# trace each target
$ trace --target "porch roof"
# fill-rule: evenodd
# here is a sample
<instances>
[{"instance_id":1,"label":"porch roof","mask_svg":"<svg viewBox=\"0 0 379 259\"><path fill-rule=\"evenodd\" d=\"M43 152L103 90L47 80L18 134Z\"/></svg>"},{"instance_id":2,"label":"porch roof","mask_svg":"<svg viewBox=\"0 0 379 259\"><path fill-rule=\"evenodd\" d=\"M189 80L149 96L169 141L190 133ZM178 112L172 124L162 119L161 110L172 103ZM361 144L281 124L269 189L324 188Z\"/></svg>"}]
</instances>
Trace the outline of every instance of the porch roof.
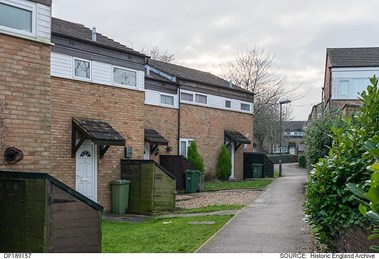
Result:
<instances>
[{"instance_id":1,"label":"porch roof","mask_svg":"<svg viewBox=\"0 0 379 259\"><path fill-rule=\"evenodd\" d=\"M145 142L147 142L154 145L168 145L169 142L161 135L155 130L153 129L145 129L144 132Z\"/></svg>"},{"instance_id":2,"label":"porch roof","mask_svg":"<svg viewBox=\"0 0 379 259\"><path fill-rule=\"evenodd\" d=\"M238 131L234 130L225 130L225 136L231 140L232 141L236 142L237 145L246 144L251 144L251 141Z\"/></svg>"}]
</instances>

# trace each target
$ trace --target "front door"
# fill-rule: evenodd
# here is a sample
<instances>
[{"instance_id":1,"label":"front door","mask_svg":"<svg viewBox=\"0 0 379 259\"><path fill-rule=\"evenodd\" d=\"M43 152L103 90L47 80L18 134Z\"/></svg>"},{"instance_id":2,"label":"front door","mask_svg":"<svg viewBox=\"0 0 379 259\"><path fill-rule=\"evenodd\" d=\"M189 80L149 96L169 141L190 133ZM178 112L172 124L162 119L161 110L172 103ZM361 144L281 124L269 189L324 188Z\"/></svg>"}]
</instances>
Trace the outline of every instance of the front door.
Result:
<instances>
[{"instance_id":1,"label":"front door","mask_svg":"<svg viewBox=\"0 0 379 259\"><path fill-rule=\"evenodd\" d=\"M144 145L144 160L149 160L150 158L150 144L147 142L145 142Z\"/></svg>"},{"instance_id":2,"label":"front door","mask_svg":"<svg viewBox=\"0 0 379 259\"><path fill-rule=\"evenodd\" d=\"M230 154L231 162L232 166L230 179L234 179L235 178L234 169L234 158L235 148L235 144L234 142L230 142L228 146L228 149Z\"/></svg>"},{"instance_id":3,"label":"front door","mask_svg":"<svg viewBox=\"0 0 379 259\"><path fill-rule=\"evenodd\" d=\"M90 141L85 141L78 150L76 154L76 190L85 196L92 200L96 202L97 200L97 163L96 165L97 160L96 151L94 143Z\"/></svg>"}]
</instances>

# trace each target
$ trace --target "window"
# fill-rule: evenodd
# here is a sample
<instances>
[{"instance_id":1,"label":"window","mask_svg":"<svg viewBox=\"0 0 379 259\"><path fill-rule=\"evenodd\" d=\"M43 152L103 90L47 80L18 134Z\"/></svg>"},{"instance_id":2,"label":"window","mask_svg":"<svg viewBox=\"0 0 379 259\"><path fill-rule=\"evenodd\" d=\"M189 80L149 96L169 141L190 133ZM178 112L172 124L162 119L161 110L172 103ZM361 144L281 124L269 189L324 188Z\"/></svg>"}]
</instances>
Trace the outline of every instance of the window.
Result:
<instances>
[{"instance_id":1,"label":"window","mask_svg":"<svg viewBox=\"0 0 379 259\"><path fill-rule=\"evenodd\" d=\"M190 145L194 140L193 139L181 138L180 141L180 155L182 155L186 157L188 156L188 149Z\"/></svg>"},{"instance_id":2,"label":"window","mask_svg":"<svg viewBox=\"0 0 379 259\"><path fill-rule=\"evenodd\" d=\"M34 19L35 21L35 12L36 4L24 1L20 3L16 3L6 0L0 1L0 28L12 32L19 33L30 36L35 34L35 30L34 28L35 24Z\"/></svg>"},{"instance_id":3,"label":"window","mask_svg":"<svg viewBox=\"0 0 379 259\"><path fill-rule=\"evenodd\" d=\"M205 95L196 94L195 97L195 101L198 103L207 104L207 96Z\"/></svg>"},{"instance_id":4,"label":"window","mask_svg":"<svg viewBox=\"0 0 379 259\"><path fill-rule=\"evenodd\" d=\"M339 85L339 98L347 98L349 93L349 80L340 80Z\"/></svg>"},{"instance_id":5,"label":"window","mask_svg":"<svg viewBox=\"0 0 379 259\"><path fill-rule=\"evenodd\" d=\"M193 102L193 95L188 93L181 93L181 100L192 102Z\"/></svg>"},{"instance_id":6,"label":"window","mask_svg":"<svg viewBox=\"0 0 379 259\"><path fill-rule=\"evenodd\" d=\"M231 108L231 101L227 100L225 102L225 107L227 108Z\"/></svg>"},{"instance_id":7,"label":"window","mask_svg":"<svg viewBox=\"0 0 379 259\"><path fill-rule=\"evenodd\" d=\"M241 103L241 110L246 111L250 111L250 105L245 103Z\"/></svg>"},{"instance_id":8,"label":"window","mask_svg":"<svg viewBox=\"0 0 379 259\"><path fill-rule=\"evenodd\" d=\"M121 85L134 86L135 88L136 84L136 79L137 75L136 71L129 70L116 67L113 67L113 83Z\"/></svg>"},{"instance_id":9,"label":"window","mask_svg":"<svg viewBox=\"0 0 379 259\"><path fill-rule=\"evenodd\" d=\"M86 60L78 59L74 58L74 77L76 77L86 79L91 79L91 62Z\"/></svg>"},{"instance_id":10,"label":"window","mask_svg":"<svg viewBox=\"0 0 379 259\"><path fill-rule=\"evenodd\" d=\"M173 96L163 95L162 93L161 97L161 101L160 99L161 104L170 105L174 105L174 98Z\"/></svg>"}]
</instances>

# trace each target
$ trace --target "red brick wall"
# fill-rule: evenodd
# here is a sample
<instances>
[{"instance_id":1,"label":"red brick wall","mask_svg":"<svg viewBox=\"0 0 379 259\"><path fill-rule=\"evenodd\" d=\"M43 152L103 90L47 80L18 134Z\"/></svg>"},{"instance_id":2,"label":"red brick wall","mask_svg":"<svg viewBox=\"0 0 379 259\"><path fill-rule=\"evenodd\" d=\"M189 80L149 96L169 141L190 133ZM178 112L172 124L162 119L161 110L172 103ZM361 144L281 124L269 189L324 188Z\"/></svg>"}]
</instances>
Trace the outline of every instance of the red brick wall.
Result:
<instances>
[{"instance_id":1,"label":"red brick wall","mask_svg":"<svg viewBox=\"0 0 379 259\"><path fill-rule=\"evenodd\" d=\"M52 175L75 189L75 180L76 172L75 165L76 159L71 157L71 117L83 117L100 119L106 121L126 139L126 145L133 147L133 158L138 159L143 159L143 146L144 138L143 134L144 118L144 92L78 81L52 77L52 134L51 157ZM123 147L111 146L105 154L104 158L100 159L98 154L98 201L106 210L110 210L111 206L110 186L109 181L120 178L120 160L124 155Z\"/></svg>"},{"instance_id":2,"label":"red brick wall","mask_svg":"<svg viewBox=\"0 0 379 259\"><path fill-rule=\"evenodd\" d=\"M155 106L149 105L145 105L145 118L144 127L154 129L160 133L165 139L169 141L169 146L173 147L171 152L166 152L165 146L159 146L160 154L165 155L177 155L177 141L178 135L177 137L178 127L178 109L173 109ZM155 156L154 154L149 157L159 163L159 156Z\"/></svg>"},{"instance_id":3,"label":"red brick wall","mask_svg":"<svg viewBox=\"0 0 379 259\"><path fill-rule=\"evenodd\" d=\"M5 112L5 123L6 131L3 141L4 145L0 149L2 155L5 148L11 145L23 151L24 155L24 159L13 166L5 163L3 159L0 159L0 168L8 170L33 171L50 172L50 129L51 125L50 108L51 102L50 79L50 46L45 44L0 34L0 101L5 101L6 105Z\"/></svg>"},{"instance_id":4,"label":"red brick wall","mask_svg":"<svg viewBox=\"0 0 379 259\"><path fill-rule=\"evenodd\" d=\"M329 56L327 55L325 67L324 86L323 98L324 104L328 106L330 101L332 91L331 78L331 67L330 69L331 64Z\"/></svg>"},{"instance_id":5,"label":"red brick wall","mask_svg":"<svg viewBox=\"0 0 379 259\"><path fill-rule=\"evenodd\" d=\"M224 143L224 130L237 130L243 134L249 134L249 139L252 140L253 128L253 116L249 114L227 111L192 105L181 104L181 138L193 138L197 143L199 151L204 160L205 166L205 170L207 174L215 174L217 159L221 145ZM245 150L242 145L235 154L235 178L241 180L243 177L243 152L252 152L252 144L249 144Z\"/></svg>"}]
</instances>

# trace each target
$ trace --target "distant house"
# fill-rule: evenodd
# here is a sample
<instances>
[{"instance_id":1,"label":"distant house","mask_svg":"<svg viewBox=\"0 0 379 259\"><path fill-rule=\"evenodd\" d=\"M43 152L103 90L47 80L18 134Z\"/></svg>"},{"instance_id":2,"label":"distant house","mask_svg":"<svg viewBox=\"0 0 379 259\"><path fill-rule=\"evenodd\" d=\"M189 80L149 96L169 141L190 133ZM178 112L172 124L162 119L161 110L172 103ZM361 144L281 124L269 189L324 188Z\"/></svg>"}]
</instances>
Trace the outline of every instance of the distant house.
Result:
<instances>
[{"instance_id":1,"label":"distant house","mask_svg":"<svg viewBox=\"0 0 379 259\"><path fill-rule=\"evenodd\" d=\"M170 145L174 150L170 154L178 154L187 157L187 151L191 141L196 141L199 151L204 159L206 173L215 173L218 153L222 144L226 144L231 154L232 166L232 173L231 178L243 179L243 152L252 150L251 140L253 135L253 94L210 73L173 64L150 59L146 67L145 102L145 128L153 128L169 141ZM145 142L146 148L145 155L149 149L149 144ZM161 154L168 154L167 150L162 150ZM151 155L152 160L158 156Z\"/></svg>"},{"instance_id":2,"label":"distant house","mask_svg":"<svg viewBox=\"0 0 379 259\"><path fill-rule=\"evenodd\" d=\"M360 105L360 101L358 99L359 94L370 84L369 78L375 75L379 76L379 47L367 47L365 48L328 48L326 54L326 60L323 93L323 102L325 107L334 107L342 110L345 114L356 109L356 107Z\"/></svg>"},{"instance_id":3,"label":"distant house","mask_svg":"<svg viewBox=\"0 0 379 259\"><path fill-rule=\"evenodd\" d=\"M305 127L306 121L286 121L284 122L283 123L283 140L281 149L282 149L281 153L286 153L294 155L297 155L304 152L304 141ZM280 153L279 145L275 145L273 148L273 153L275 154Z\"/></svg>"}]
</instances>

